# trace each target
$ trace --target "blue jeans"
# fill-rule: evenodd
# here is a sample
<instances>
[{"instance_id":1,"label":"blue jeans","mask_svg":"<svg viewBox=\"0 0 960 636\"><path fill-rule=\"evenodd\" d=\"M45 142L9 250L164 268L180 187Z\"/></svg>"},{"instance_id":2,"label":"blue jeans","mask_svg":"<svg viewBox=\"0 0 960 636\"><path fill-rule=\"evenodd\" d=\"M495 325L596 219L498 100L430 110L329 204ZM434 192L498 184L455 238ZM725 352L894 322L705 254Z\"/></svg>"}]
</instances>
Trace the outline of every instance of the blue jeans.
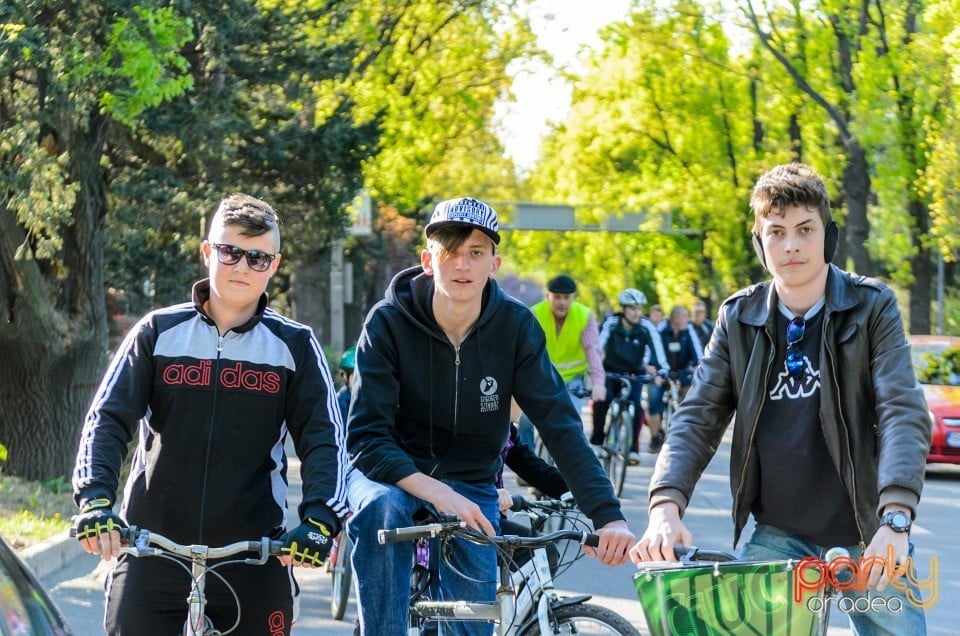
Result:
<instances>
[{"instance_id":1,"label":"blue jeans","mask_svg":"<svg viewBox=\"0 0 960 636\"><path fill-rule=\"evenodd\" d=\"M522 413L517 424L519 440L525 444L531 449L535 449L535 441L534 426L532 422L525 414ZM583 392L585 388L584 378L581 376L572 379L566 383L570 397L579 415L583 406L585 398L578 396L576 392Z\"/></svg>"},{"instance_id":2,"label":"blue jeans","mask_svg":"<svg viewBox=\"0 0 960 636\"><path fill-rule=\"evenodd\" d=\"M909 602L904 594L888 583L882 594L872 590L848 590L843 592L844 603L834 602L829 604L831 615L845 614L849 617L853 633L861 636L888 635L895 636L920 636L926 634L926 625L923 609ZM753 534L741 551L740 558L757 560L768 559L799 559L812 556L822 559L829 547L818 546L769 525L757 524ZM862 554L860 546L846 546L852 560L857 562ZM921 591L903 578L917 599L921 598ZM913 561L914 547L911 541L909 555Z\"/></svg>"},{"instance_id":3,"label":"blue jeans","mask_svg":"<svg viewBox=\"0 0 960 636\"><path fill-rule=\"evenodd\" d=\"M409 541L380 545L377 540L377 530L414 525L413 514L425 508L434 511L431 505L396 486L371 480L354 468L348 476L348 495L353 514L348 523L348 532L354 544L352 563L355 575L361 633L366 636L405 634L409 619L410 582L415 544ZM451 544L450 567L441 559L439 570L439 580L435 593L443 600L494 601L497 578L496 554L492 546L482 546L457 538ZM495 529L499 528L498 496L494 485L444 480L456 492L476 503ZM493 630L493 624L481 622L466 623L444 623L444 634L489 635Z\"/></svg>"}]
</instances>

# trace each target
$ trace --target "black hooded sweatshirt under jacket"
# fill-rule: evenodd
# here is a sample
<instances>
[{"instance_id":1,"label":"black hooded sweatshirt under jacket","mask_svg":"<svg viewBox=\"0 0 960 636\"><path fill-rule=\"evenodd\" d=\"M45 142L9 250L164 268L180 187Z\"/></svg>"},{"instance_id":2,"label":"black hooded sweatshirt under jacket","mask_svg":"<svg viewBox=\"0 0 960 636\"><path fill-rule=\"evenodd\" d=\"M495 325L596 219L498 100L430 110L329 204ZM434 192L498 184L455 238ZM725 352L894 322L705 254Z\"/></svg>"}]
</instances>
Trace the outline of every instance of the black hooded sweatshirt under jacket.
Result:
<instances>
[{"instance_id":1,"label":"black hooded sweatshirt under jacket","mask_svg":"<svg viewBox=\"0 0 960 636\"><path fill-rule=\"evenodd\" d=\"M418 266L397 273L382 300L368 314L359 343L356 362L357 385L348 420L348 450L352 463L370 479L392 484L419 471L437 479L494 483L502 462L501 454L510 430L511 395L536 426L583 512L592 520L596 528L624 518L610 483L584 437L581 420L560 376L547 357L544 334L529 308L504 293L493 279L486 286L477 323L459 347L453 346L432 315L433 279Z\"/></svg>"}]
</instances>

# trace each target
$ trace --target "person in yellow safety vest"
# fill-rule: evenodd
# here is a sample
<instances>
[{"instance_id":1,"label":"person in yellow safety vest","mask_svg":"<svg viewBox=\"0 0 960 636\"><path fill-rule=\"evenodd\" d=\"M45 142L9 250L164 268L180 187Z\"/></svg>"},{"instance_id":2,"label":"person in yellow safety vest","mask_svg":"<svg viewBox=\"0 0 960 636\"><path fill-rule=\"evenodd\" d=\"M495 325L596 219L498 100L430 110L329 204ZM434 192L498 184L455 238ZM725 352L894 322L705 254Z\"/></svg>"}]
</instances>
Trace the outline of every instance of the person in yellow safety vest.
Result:
<instances>
[{"instance_id":1,"label":"person in yellow safety vest","mask_svg":"<svg viewBox=\"0 0 960 636\"><path fill-rule=\"evenodd\" d=\"M585 305L575 300L576 282L568 275L562 274L548 280L546 300L537 303L530 308L546 335L546 348L551 361L557 369L566 385L574 403L579 408L582 403L582 397L588 389L584 376L589 376L589 390L591 399L601 401L606 400L606 389L598 327L592 311ZM521 417L518 427L521 440L534 447L533 429L525 417Z\"/></svg>"}]
</instances>

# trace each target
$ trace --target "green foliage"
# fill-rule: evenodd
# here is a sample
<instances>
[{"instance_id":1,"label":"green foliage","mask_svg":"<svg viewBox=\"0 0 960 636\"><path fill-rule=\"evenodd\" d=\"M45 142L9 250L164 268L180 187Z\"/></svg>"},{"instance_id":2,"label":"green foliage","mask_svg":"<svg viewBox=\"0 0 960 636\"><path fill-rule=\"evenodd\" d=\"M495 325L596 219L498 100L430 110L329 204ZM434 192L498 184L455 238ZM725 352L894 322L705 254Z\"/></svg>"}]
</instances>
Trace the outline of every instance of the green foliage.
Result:
<instances>
[{"instance_id":1,"label":"green foliage","mask_svg":"<svg viewBox=\"0 0 960 636\"><path fill-rule=\"evenodd\" d=\"M924 365L918 372L918 379L924 383L944 385L960 385L960 347L951 347L939 352L930 352L922 354Z\"/></svg>"},{"instance_id":2,"label":"green foliage","mask_svg":"<svg viewBox=\"0 0 960 636\"><path fill-rule=\"evenodd\" d=\"M7 459L8 455L8 451L6 447L2 444L0 444L0 461L4 461Z\"/></svg>"},{"instance_id":3,"label":"green foliage","mask_svg":"<svg viewBox=\"0 0 960 636\"><path fill-rule=\"evenodd\" d=\"M179 52L180 47L192 38L192 21L177 14L172 7L153 9L142 6L133 6L131 17L121 17L113 24L101 62L106 70L105 74L117 84L117 88L105 90L100 97L100 106L126 126L134 127L137 119L144 110L179 96L193 85L193 78L188 72L188 62Z\"/></svg>"}]
</instances>

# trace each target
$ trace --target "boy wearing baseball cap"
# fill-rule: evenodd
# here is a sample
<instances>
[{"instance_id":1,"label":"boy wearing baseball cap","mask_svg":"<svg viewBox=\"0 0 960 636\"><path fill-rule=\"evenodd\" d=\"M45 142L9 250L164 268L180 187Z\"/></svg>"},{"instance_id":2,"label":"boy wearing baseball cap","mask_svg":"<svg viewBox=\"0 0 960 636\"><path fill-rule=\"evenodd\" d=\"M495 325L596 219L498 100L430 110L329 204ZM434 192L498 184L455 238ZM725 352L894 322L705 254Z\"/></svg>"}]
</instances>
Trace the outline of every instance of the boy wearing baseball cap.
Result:
<instances>
[{"instance_id":1,"label":"boy wearing baseball cap","mask_svg":"<svg viewBox=\"0 0 960 636\"><path fill-rule=\"evenodd\" d=\"M357 391L348 420L348 449L354 468L348 479L348 494L354 513L348 525L354 544L353 564L357 577L361 631L363 635L394 634L408 622L408 590L414 547L409 541L380 546L376 537L379 529L410 526L420 510L453 515L490 536L499 532L498 498L495 483L510 428L511 395L534 421L583 511L590 517L602 540L595 553L606 565L622 565L633 539L610 485L582 433L580 418L546 353L544 332L526 307L503 292L494 280L502 260L495 250L500 240L497 215L491 206L469 197L438 202L426 228L427 246L420 255L420 265L396 274L383 300L369 312L359 342L355 367ZM449 562L460 574L443 562L432 598L495 600L496 555L492 547L453 541ZM451 623L457 634L490 634L493 626L483 623Z\"/></svg>"}]
</instances>

